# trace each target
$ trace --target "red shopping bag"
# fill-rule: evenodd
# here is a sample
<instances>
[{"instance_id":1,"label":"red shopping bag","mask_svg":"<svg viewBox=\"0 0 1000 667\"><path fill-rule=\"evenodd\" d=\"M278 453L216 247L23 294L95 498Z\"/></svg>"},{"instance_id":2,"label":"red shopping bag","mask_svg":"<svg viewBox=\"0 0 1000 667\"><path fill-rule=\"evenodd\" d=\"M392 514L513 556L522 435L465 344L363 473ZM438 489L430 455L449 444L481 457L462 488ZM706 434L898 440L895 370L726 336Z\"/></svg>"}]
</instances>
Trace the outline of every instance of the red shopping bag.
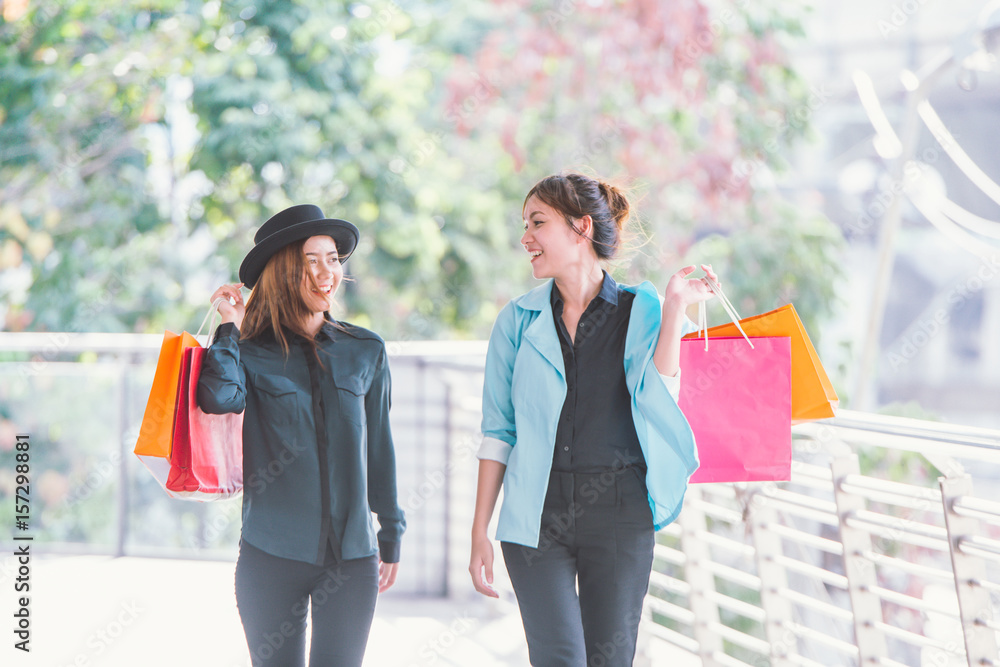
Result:
<instances>
[{"instance_id":1,"label":"red shopping bag","mask_svg":"<svg viewBox=\"0 0 1000 667\"><path fill-rule=\"evenodd\" d=\"M678 404L688 420L694 434L701 467L690 478L691 483L760 481L786 481L790 479L791 451L791 346L789 337L751 337L753 349L746 338L710 338L707 351L705 339L682 339L680 363L682 378Z\"/></svg>"},{"instance_id":2,"label":"red shopping bag","mask_svg":"<svg viewBox=\"0 0 1000 667\"><path fill-rule=\"evenodd\" d=\"M169 473L165 486L170 496L200 500L212 500L229 498L241 494L243 485L242 446L243 413L215 415L206 414L198 406L196 398L197 385L206 349L201 347L185 348L180 373Z\"/></svg>"}]
</instances>

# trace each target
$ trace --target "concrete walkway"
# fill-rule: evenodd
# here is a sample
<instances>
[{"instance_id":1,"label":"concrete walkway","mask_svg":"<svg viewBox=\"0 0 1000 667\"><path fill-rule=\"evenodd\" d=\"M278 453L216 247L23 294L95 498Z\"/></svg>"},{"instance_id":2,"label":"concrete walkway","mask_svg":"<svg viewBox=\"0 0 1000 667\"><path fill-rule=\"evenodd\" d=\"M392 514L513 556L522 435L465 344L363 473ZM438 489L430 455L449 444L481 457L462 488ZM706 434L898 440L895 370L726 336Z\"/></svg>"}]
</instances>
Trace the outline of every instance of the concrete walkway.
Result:
<instances>
[{"instance_id":1,"label":"concrete walkway","mask_svg":"<svg viewBox=\"0 0 1000 667\"><path fill-rule=\"evenodd\" d=\"M30 565L30 654L15 649L14 612L19 608L15 587L18 566L10 555L0 562L0 638L0 665L42 667L249 667L249 658L233 594L234 563L84 556L35 558ZM523 632L515 603L467 597L464 601L398 596L389 591L379 601L365 663L366 667L493 667L528 664Z\"/></svg>"}]
</instances>

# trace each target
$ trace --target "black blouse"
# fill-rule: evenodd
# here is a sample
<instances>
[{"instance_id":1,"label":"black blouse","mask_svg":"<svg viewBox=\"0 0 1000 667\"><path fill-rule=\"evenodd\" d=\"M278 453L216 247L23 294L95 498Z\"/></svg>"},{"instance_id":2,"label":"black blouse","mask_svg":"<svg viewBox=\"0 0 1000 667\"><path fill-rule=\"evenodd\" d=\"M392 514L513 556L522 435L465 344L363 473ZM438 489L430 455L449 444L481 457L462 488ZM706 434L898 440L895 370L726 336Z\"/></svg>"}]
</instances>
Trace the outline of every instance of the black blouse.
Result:
<instances>
[{"instance_id":1,"label":"black blouse","mask_svg":"<svg viewBox=\"0 0 1000 667\"><path fill-rule=\"evenodd\" d=\"M276 556L320 564L329 545L344 560L379 554L383 562L398 562L405 519L397 501L394 447L389 425L390 377L384 342L374 333L344 322L340 328L327 321L315 338L319 361L307 341L292 335L287 357L275 340L242 340L234 324L221 324L205 358L197 394L199 406L208 413L245 412L243 427L244 480L242 538L254 546ZM380 528L376 534L371 512L377 513Z\"/></svg>"},{"instance_id":2,"label":"black blouse","mask_svg":"<svg viewBox=\"0 0 1000 667\"><path fill-rule=\"evenodd\" d=\"M601 472L633 465L645 468L645 463L634 424L624 368L625 343L634 294L620 288L606 271L600 292L591 302L579 320L575 337L572 342L562 317L564 303L557 286L553 286L551 300L565 365L567 392L557 429L552 470L559 472Z\"/></svg>"}]
</instances>

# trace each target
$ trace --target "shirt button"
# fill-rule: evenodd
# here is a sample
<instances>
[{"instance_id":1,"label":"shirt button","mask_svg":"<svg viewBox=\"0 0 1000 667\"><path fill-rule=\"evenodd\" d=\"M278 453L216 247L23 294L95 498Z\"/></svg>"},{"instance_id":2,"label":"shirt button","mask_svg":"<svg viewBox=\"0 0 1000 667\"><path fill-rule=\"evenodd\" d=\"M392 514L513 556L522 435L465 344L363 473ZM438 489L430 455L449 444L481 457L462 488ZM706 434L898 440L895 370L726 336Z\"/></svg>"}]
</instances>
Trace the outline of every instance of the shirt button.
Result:
<instances>
[{"instance_id":1,"label":"shirt button","mask_svg":"<svg viewBox=\"0 0 1000 667\"><path fill-rule=\"evenodd\" d=\"M568 446L564 446L563 449L564 451L568 452L570 448Z\"/></svg>"}]
</instances>

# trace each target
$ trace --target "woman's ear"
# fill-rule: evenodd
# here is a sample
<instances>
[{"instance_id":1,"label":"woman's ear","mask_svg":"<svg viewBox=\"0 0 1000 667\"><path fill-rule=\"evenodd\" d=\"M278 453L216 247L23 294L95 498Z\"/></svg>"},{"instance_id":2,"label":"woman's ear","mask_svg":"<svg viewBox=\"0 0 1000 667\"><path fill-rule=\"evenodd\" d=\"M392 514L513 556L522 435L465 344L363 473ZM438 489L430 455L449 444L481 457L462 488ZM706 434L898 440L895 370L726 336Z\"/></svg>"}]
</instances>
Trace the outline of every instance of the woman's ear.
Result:
<instances>
[{"instance_id":1,"label":"woman's ear","mask_svg":"<svg viewBox=\"0 0 1000 667\"><path fill-rule=\"evenodd\" d=\"M587 242L591 242L593 235L593 222L591 216L586 215L576 221L576 227L579 235L578 242L586 241Z\"/></svg>"}]
</instances>

